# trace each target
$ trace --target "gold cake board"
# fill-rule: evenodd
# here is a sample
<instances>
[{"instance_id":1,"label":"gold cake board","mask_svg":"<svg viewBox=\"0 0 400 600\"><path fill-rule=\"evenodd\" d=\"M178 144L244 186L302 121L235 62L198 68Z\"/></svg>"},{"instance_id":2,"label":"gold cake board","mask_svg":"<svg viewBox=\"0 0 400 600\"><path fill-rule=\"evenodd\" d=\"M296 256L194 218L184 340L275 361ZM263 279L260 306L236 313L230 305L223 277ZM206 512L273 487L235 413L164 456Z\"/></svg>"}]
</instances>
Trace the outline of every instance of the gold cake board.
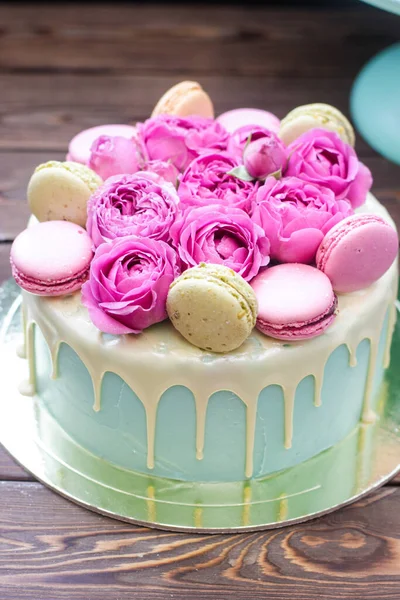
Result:
<instances>
[{"instance_id":1,"label":"gold cake board","mask_svg":"<svg viewBox=\"0 0 400 600\"><path fill-rule=\"evenodd\" d=\"M22 396L18 390L18 385L27 375L26 360L18 358L16 350L22 339L19 289L13 281L7 281L0 289L0 355L2 392L0 398L0 441L15 460L40 481L61 495L84 507L113 518L145 526L185 532L214 533L249 531L280 527L314 518L353 502L390 480L400 469L400 370L396 374L396 364L400 365L400 324L396 327L392 350L392 360L382 392L385 397L385 410L380 420L370 425L361 425L344 440L332 448L299 465L265 478L236 482L217 483L201 482L185 482L155 477L122 469L95 456L74 442L41 406L37 398Z\"/></svg>"}]
</instances>

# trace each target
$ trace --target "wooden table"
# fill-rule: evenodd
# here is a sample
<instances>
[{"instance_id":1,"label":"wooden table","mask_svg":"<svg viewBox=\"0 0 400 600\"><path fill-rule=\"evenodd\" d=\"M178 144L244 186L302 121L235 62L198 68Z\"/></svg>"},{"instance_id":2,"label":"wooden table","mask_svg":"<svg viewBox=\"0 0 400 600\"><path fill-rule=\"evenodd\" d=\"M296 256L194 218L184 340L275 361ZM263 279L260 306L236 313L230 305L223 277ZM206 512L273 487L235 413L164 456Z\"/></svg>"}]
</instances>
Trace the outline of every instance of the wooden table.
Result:
<instances>
[{"instance_id":1,"label":"wooden table","mask_svg":"<svg viewBox=\"0 0 400 600\"><path fill-rule=\"evenodd\" d=\"M81 129L101 123L133 122L147 117L160 94L172 84L184 78L199 79L215 101L217 112L244 105L270 109L281 117L297 104L326 100L347 112L349 92L354 76L369 57L399 38L400 18L351 1L338 9L207 7L117 6L0 6L0 281L9 276L8 258L11 241L24 226L28 216L25 195L26 184L35 165L50 159L63 159L69 139ZM188 535L154 531L117 522L86 511L42 487L0 450L0 599L156 600L165 598L207 600L310 599L393 600L400 596L400 478L354 505L313 522L269 532L234 535ZM359 139L356 147L362 159L374 172L374 193L388 207L400 227L400 168L384 160Z\"/></svg>"}]
</instances>

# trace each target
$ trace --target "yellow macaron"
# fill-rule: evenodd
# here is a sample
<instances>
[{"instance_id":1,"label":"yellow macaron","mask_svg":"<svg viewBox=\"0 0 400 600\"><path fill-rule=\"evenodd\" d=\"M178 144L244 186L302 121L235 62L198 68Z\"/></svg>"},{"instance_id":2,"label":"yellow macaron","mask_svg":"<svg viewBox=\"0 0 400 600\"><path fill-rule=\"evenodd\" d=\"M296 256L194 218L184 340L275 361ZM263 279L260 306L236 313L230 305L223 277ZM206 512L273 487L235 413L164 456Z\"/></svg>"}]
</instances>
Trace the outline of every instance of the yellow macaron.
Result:
<instances>
[{"instance_id":1,"label":"yellow macaron","mask_svg":"<svg viewBox=\"0 0 400 600\"><path fill-rule=\"evenodd\" d=\"M288 113L286 117L282 120L280 125L279 136L287 146L301 135L307 131L314 128L320 128L335 132L340 136L342 140L352 146L355 144L355 136L353 127L345 116L336 108L330 105L321 103L315 103L297 107Z\"/></svg>"},{"instance_id":2,"label":"yellow macaron","mask_svg":"<svg viewBox=\"0 0 400 600\"><path fill-rule=\"evenodd\" d=\"M93 171L85 165L68 161L64 162L50 161L37 166L28 184L27 195L28 201L32 214L40 221L63 220L72 222L84 227L87 219L87 202L91 195L102 183L102 179Z\"/></svg>"},{"instance_id":3,"label":"yellow macaron","mask_svg":"<svg viewBox=\"0 0 400 600\"><path fill-rule=\"evenodd\" d=\"M199 83L191 81L183 81L170 88L161 98L156 105L151 116L154 117L163 114L173 115L183 117L194 116L198 116L210 118L214 118L214 110L212 102L208 94L202 88Z\"/></svg>"}]
</instances>

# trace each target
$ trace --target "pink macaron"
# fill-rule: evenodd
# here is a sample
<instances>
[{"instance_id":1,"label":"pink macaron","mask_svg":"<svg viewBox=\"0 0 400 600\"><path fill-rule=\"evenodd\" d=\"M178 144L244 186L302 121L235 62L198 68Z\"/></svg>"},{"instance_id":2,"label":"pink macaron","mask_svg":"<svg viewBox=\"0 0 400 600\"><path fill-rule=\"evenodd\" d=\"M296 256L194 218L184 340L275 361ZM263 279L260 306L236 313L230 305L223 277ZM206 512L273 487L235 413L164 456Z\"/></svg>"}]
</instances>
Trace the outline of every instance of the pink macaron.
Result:
<instances>
[{"instance_id":1,"label":"pink macaron","mask_svg":"<svg viewBox=\"0 0 400 600\"><path fill-rule=\"evenodd\" d=\"M108 124L94 127L84 130L79 133L70 141L66 160L86 164L88 163L90 156L90 150L93 142L101 136L108 136L112 137L116 136L130 138L136 134L136 129L134 126L121 124Z\"/></svg>"},{"instance_id":2,"label":"pink macaron","mask_svg":"<svg viewBox=\"0 0 400 600\"><path fill-rule=\"evenodd\" d=\"M260 109L240 108L223 113L216 118L217 121L222 124L229 133L233 133L238 129L244 126L253 125L263 127L277 133L279 132L280 124L280 120L272 113Z\"/></svg>"},{"instance_id":3,"label":"pink macaron","mask_svg":"<svg viewBox=\"0 0 400 600\"><path fill-rule=\"evenodd\" d=\"M58 296L71 293L79 289L88 277L90 265L93 255L91 238L83 228L71 222L63 221L45 221L32 226L25 230L16 237L12 246L10 257L13 275L19 286L25 290L34 294L46 296Z\"/></svg>"},{"instance_id":4,"label":"pink macaron","mask_svg":"<svg viewBox=\"0 0 400 600\"><path fill-rule=\"evenodd\" d=\"M332 288L329 278L316 268L308 265L297 263L285 263L266 269L251 281L251 285L255 293L258 304L258 313L256 327L264 334L276 339L292 341L309 339L322 334L335 318L337 305L337 298Z\"/></svg>"},{"instance_id":5,"label":"pink macaron","mask_svg":"<svg viewBox=\"0 0 400 600\"><path fill-rule=\"evenodd\" d=\"M373 214L356 214L341 221L328 232L322 241L316 256L317 267L328 276L335 291L340 293L353 292L368 287L377 280L387 271L394 261L398 252L399 242L396 230L382 218Z\"/></svg>"}]
</instances>

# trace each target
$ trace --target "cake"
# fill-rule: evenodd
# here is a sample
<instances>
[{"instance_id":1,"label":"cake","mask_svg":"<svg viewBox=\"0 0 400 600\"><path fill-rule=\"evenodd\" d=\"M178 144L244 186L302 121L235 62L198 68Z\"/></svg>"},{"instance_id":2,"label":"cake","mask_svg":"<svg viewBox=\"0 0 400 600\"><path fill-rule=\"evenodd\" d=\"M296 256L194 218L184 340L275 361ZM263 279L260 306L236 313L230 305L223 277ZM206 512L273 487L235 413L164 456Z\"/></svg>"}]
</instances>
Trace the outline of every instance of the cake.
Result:
<instances>
[{"instance_id":1,"label":"cake","mask_svg":"<svg viewBox=\"0 0 400 600\"><path fill-rule=\"evenodd\" d=\"M156 115L136 128L137 134L129 140L145 161L144 166L135 158L131 172L119 174L119 146L127 166L127 138L103 135L93 143L86 166L106 180L95 190L88 190L88 231L95 255L82 291L64 294L54 283L35 292L19 278L24 262L16 260L18 237L12 258L13 272L22 287L24 351L29 367L29 380L20 386L23 393L33 394L40 408L79 448L125 471L151 477L156 488L168 479L178 499L180 485L221 485L221 499L225 484L239 487L256 485L282 495L296 467L312 481L313 467L330 447L344 448L355 443L360 424L378 420L383 407L382 384L390 356L398 278L395 229L389 214L370 192L371 177L348 143L349 124L339 112L319 103L315 123L309 106L283 124L285 135L296 136L289 149L280 141L274 114L263 113L263 126L252 122L242 125L246 109L225 113L239 119L241 128L228 134L227 118L202 117L202 125L191 128L188 107L182 97L174 108L169 100L166 117L159 101ZM167 296L179 276L218 261L254 293L259 308L245 340L229 351L193 345L166 316ZM279 326L275 338L264 334L260 312L265 300L257 295L256 279L286 263L306 264L326 278L334 300L327 324L312 333L309 324ZM164 252L162 272L157 274L161 258L130 273L123 282L125 295L115 296L121 279L105 284L104 265L113 247L116 268L132 260L132 243L141 261L148 243L150 253ZM337 282L320 256L331 236L338 240L356 261L350 283L354 290L342 292L345 266L336 269ZM325 165L311 169L321 138L331 145L319 154L333 164L349 161L344 174L337 168L327 176ZM215 246L211 249L198 239L182 242L189 229L192 234L198 224L213 229ZM140 211L121 207L121 188L133 198L140 187ZM249 220L256 224L248 248L236 248ZM41 183L36 182L32 211L45 215L37 190ZM160 141L173 125L175 133L159 156ZM49 177L54 212L58 177ZM343 227L349 220L364 227L354 242L354 227ZM162 210L150 199L162 186ZM217 234L209 204L223 224ZM177 104L185 116L185 133L176 113ZM204 183L205 172L214 176L213 190ZM106 221L117 205L118 216L111 224ZM231 325L227 321L220 329L229 336ZM107 288L109 303L98 297ZM325 106L327 127L320 118ZM33 217L29 228L41 227ZM373 232L385 224L383 236ZM196 108L202 102L196 87ZM138 290L148 285L150 296ZM287 213L287 200L296 214ZM294 200L293 184L301 199ZM82 213L82 193L77 211ZM43 174L43 165L32 177ZM219 261L212 260L220 247ZM144 521L157 521L148 514ZM236 247L229 246L234 236Z\"/></svg>"}]
</instances>

